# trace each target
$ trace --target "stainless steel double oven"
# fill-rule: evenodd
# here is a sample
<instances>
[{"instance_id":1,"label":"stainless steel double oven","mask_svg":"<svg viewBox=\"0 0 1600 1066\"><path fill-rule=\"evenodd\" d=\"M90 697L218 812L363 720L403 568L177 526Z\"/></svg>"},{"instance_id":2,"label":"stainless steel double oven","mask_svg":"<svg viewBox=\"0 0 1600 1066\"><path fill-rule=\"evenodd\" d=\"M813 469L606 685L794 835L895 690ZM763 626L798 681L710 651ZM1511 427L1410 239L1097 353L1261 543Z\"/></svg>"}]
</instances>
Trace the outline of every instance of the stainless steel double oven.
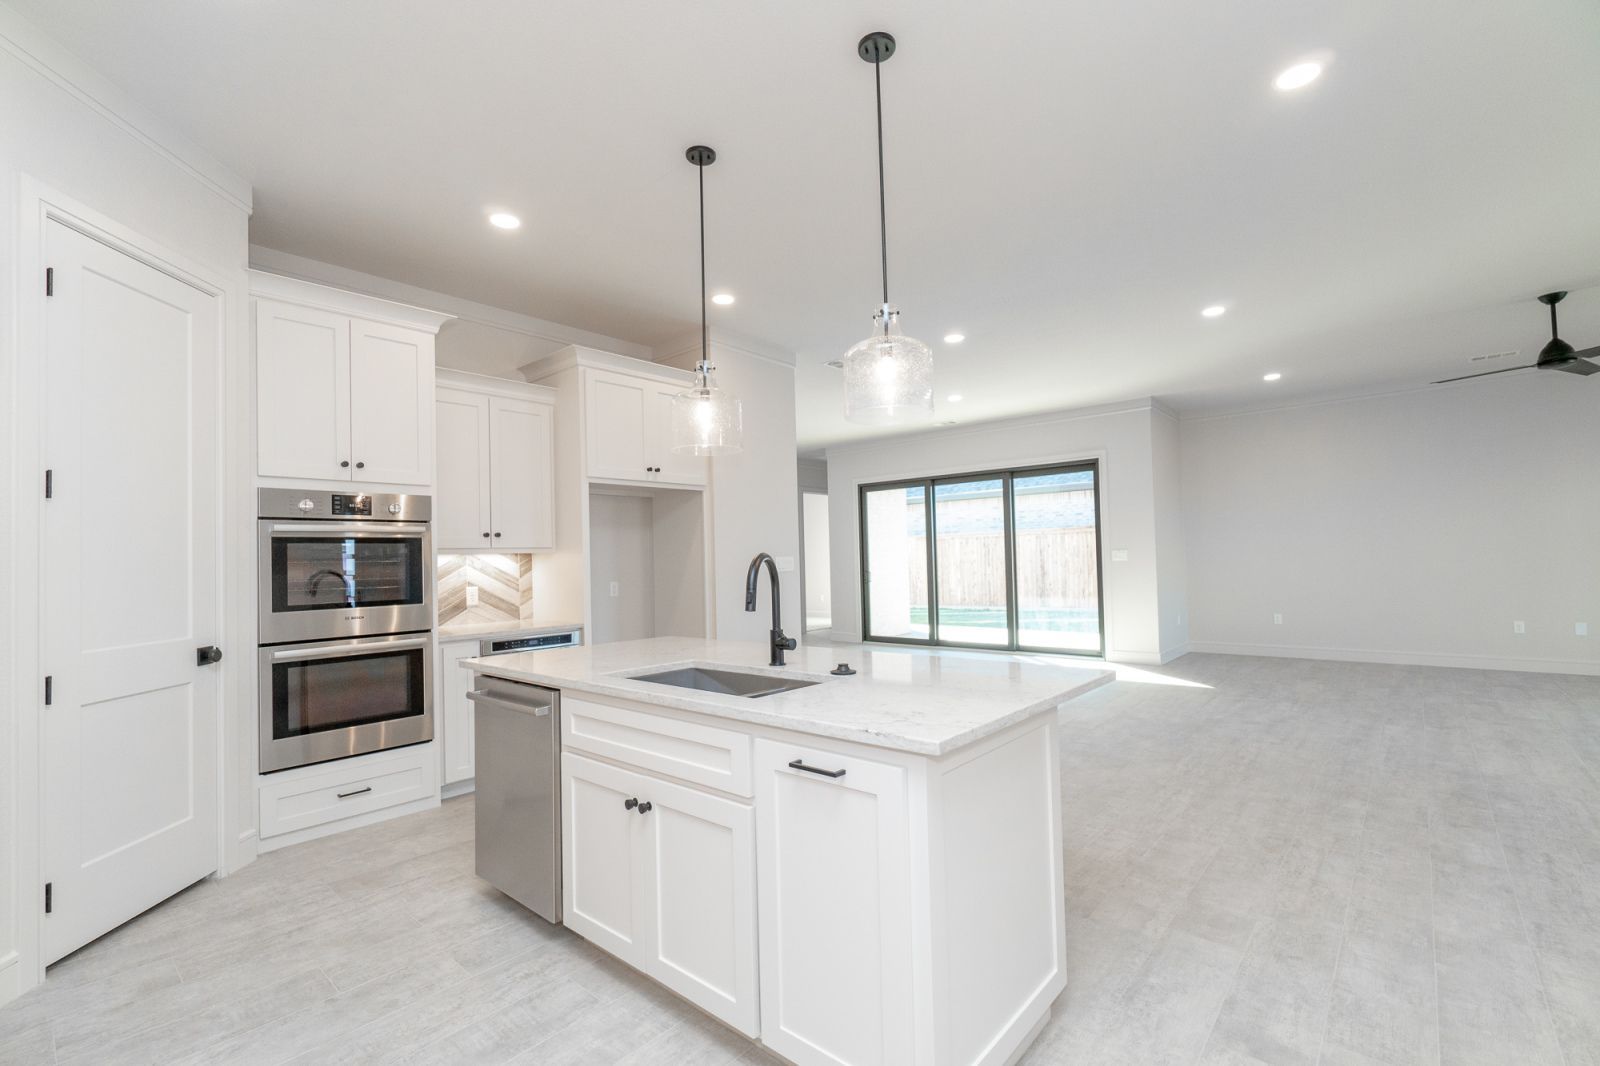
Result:
<instances>
[{"instance_id":1,"label":"stainless steel double oven","mask_svg":"<svg viewBox=\"0 0 1600 1066\"><path fill-rule=\"evenodd\" d=\"M260 768L263 773L432 740L433 732L432 678L434 577L430 531L431 501L428 496L340 493L322 490L260 489L258 503Z\"/></svg>"}]
</instances>

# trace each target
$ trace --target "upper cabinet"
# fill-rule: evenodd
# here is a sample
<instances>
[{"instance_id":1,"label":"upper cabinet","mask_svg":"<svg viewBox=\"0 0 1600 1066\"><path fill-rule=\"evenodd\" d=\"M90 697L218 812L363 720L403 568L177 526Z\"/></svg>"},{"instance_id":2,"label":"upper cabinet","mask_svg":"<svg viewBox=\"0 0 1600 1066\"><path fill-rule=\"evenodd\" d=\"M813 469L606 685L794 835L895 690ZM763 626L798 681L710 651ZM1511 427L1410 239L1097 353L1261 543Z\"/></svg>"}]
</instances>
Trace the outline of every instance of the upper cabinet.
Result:
<instances>
[{"instance_id":1,"label":"upper cabinet","mask_svg":"<svg viewBox=\"0 0 1600 1066\"><path fill-rule=\"evenodd\" d=\"M430 486L433 466L434 339L438 329L448 316L272 275L252 274L255 319L258 473L262 478L308 479L407 486Z\"/></svg>"},{"instance_id":2,"label":"upper cabinet","mask_svg":"<svg viewBox=\"0 0 1600 1066\"><path fill-rule=\"evenodd\" d=\"M584 377L588 477L680 485L704 485L708 478L705 458L673 451L671 412L674 397L688 387L647 377L587 368Z\"/></svg>"},{"instance_id":3,"label":"upper cabinet","mask_svg":"<svg viewBox=\"0 0 1600 1066\"><path fill-rule=\"evenodd\" d=\"M475 551L524 552L551 548L554 542L554 439L555 397L552 389L450 371L439 371L436 401L437 471L434 516L434 539L439 551Z\"/></svg>"}]
</instances>

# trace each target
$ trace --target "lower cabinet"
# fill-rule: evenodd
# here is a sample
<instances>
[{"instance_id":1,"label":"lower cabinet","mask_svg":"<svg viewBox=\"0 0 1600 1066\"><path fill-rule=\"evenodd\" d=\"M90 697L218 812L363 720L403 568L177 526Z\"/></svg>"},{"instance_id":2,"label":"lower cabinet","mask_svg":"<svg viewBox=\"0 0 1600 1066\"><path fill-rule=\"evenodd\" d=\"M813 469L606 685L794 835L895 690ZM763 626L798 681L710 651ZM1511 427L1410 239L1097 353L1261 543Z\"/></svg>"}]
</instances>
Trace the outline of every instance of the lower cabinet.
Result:
<instances>
[{"instance_id":1,"label":"lower cabinet","mask_svg":"<svg viewBox=\"0 0 1600 1066\"><path fill-rule=\"evenodd\" d=\"M769 739L756 739L753 761L757 831L762 1042L794 1062L892 1066L918 1061L913 998L914 977L907 784L904 768Z\"/></svg>"},{"instance_id":2,"label":"lower cabinet","mask_svg":"<svg viewBox=\"0 0 1600 1066\"><path fill-rule=\"evenodd\" d=\"M758 1032L755 836L752 808L746 804L568 752L562 759L564 924L748 1036Z\"/></svg>"},{"instance_id":3,"label":"lower cabinet","mask_svg":"<svg viewBox=\"0 0 1600 1066\"><path fill-rule=\"evenodd\" d=\"M443 782L448 785L471 780L475 775L474 734L474 706L466 696L474 684L474 675L459 665L462 660L477 656L480 642L474 640L440 644L439 695L438 708L439 734L442 740Z\"/></svg>"}]
</instances>

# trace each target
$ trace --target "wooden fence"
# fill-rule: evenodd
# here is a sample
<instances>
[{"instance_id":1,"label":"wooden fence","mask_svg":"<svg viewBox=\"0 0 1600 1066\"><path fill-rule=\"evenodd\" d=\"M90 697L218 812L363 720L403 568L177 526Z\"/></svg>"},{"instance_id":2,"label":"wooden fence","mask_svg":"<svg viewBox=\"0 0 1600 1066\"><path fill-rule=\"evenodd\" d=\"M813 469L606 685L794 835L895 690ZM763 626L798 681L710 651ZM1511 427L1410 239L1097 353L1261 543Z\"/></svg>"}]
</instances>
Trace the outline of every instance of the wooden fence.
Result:
<instances>
[{"instance_id":1,"label":"wooden fence","mask_svg":"<svg viewBox=\"0 0 1600 1066\"><path fill-rule=\"evenodd\" d=\"M1019 532L1016 563L1018 586L1027 607L1094 607L1098 598L1095 530L1088 528ZM1007 602L1004 536L1000 533L942 535L938 536L940 606L1001 607ZM910 541L910 603L927 604L924 539L918 536Z\"/></svg>"}]
</instances>

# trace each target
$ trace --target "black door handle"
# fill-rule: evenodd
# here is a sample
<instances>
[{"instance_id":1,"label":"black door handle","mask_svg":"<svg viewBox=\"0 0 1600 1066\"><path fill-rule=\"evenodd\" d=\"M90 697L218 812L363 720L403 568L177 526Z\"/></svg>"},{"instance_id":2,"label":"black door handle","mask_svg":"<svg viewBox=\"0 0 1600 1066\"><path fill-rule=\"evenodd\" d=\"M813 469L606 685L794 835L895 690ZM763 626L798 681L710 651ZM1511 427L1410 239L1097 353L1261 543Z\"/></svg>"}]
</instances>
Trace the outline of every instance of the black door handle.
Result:
<instances>
[{"instance_id":1,"label":"black door handle","mask_svg":"<svg viewBox=\"0 0 1600 1066\"><path fill-rule=\"evenodd\" d=\"M801 760L797 759L788 763L789 768L803 771L834 779L844 777L847 771L843 768L831 771L805 765Z\"/></svg>"},{"instance_id":2,"label":"black door handle","mask_svg":"<svg viewBox=\"0 0 1600 1066\"><path fill-rule=\"evenodd\" d=\"M197 649L197 665L201 666L217 664L222 660L223 654L220 648L215 646L205 646Z\"/></svg>"}]
</instances>

